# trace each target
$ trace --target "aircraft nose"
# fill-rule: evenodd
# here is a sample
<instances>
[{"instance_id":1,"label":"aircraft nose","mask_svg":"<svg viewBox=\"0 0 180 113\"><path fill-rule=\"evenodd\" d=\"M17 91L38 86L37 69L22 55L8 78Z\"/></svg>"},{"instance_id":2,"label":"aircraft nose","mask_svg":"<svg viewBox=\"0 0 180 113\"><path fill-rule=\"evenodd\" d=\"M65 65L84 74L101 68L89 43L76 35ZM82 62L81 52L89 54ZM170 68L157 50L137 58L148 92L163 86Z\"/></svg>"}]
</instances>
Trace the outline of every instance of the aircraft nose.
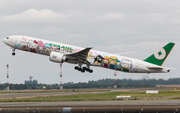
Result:
<instances>
[{"instance_id":1,"label":"aircraft nose","mask_svg":"<svg viewBox=\"0 0 180 113\"><path fill-rule=\"evenodd\" d=\"M6 43L6 38L5 39L4 37L3 42Z\"/></svg>"},{"instance_id":2,"label":"aircraft nose","mask_svg":"<svg viewBox=\"0 0 180 113\"><path fill-rule=\"evenodd\" d=\"M7 44L9 37L7 37L3 39L3 41L6 45Z\"/></svg>"}]
</instances>

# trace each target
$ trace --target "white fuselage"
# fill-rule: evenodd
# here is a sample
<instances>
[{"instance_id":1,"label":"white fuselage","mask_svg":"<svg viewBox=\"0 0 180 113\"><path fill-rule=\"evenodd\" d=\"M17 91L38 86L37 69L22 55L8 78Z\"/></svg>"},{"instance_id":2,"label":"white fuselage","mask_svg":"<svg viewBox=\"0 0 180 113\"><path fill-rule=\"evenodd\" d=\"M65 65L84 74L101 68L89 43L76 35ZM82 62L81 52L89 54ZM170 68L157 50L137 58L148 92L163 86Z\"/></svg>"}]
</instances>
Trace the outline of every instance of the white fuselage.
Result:
<instances>
[{"instance_id":1,"label":"white fuselage","mask_svg":"<svg viewBox=\"0 0 180 113\"><path fill-rule=\"evenodd\" d=\"M87 61L89 61L91 66L97 66L111 69L119 71L134 73L164 73L168 72L168 69L165 68L157 70L155 69L150 69L147 67L162 67L140 60L136 59L109 53L97 51L95 50L90 50L87 57ZM64 54L73 53L83 50L85 48L70 45L46 40L36 38L25 36L9 36L3 40L4 43L11 47L15 49L26 51L49 56L52 51L59 52Z\"/></svg>"}]
</instances>

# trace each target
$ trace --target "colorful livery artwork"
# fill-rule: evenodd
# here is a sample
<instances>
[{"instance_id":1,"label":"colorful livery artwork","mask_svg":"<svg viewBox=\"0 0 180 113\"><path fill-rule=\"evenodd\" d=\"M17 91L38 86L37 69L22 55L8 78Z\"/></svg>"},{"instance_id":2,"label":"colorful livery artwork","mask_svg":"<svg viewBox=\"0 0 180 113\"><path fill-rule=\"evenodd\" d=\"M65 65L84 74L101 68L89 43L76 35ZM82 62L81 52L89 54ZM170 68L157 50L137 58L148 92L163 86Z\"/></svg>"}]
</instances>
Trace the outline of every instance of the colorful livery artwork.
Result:
<instances>
[{"instance_id":1,"label":"colorful livery artwork","mask_svg":"<svg viewBox=\"0 0 180 113\"><path fill-rule=\"evenodd\" d=\"M135 73L163 73L168 72L171 70L170 69L162 67L162 65L175 44L171 42L166 45L158 51L153 54L144 60L140 60L123 56L120 55L103 52L92 50L92 48L83 48L69 45L61 43L58 43L50 41L40 39L26 36L9 36L3 40L4 43L13 48L13 55L15 55L15 50L17 49L25 51L29 51L29 52L41 54L49 56L50 61L61 63L65 62L70 63L77 64L79 65L74 68L79 71L83 72L87 71L92 72L92 69L90 69L90 66L97 66L115 70L119 71ZM86 67L82 67L82 65L86 65Z\"/></svg>"}]
</instances>

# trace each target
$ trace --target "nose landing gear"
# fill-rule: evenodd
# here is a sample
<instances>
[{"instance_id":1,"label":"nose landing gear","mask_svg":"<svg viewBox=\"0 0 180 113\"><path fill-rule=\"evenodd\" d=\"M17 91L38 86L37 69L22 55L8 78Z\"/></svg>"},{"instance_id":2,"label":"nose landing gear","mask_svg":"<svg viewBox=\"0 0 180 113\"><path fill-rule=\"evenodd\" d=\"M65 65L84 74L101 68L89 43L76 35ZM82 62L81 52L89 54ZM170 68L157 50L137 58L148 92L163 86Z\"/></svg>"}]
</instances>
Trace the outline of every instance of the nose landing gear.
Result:
<instances>
[{"instance_id":1,"label":"nose landing gear","mask_svg":"<svg viewBox=\"0 0 180 113\"><path fill-rule=\"evenodd\" d=\"M12 55L15 56L15 49L13 49L13 51Z\"/></svg>"}]
</instances>

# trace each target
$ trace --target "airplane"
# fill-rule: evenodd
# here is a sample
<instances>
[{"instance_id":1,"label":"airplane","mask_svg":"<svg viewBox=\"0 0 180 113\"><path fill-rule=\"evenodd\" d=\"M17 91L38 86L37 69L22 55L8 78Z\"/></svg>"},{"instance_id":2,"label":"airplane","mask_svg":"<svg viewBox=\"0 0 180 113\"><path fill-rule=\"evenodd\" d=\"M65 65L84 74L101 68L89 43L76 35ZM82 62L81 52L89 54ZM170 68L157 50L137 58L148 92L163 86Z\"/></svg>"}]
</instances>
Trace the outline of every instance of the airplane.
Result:
<instances>
[{"instance_id":1,"label":"airplane","mask_svg":"<svg viewBox=\"0 0 180 113\"><path fill-rule=\"evenodd\" d=\"M28 52L44 55L49 56L49 60L53 62L60 63L66 62L69 63L74 64L78 64L78 66L75 66L74 69L82 72L83 73L86 71L90 73L94 72L93 71L90 67L91 66L96 66L114 70L119 71L131 73L165 73L170 72L171 68L167 68L163 67L162 66L175 44L175 43L170 42L159 50L145 59L146 60L140 60L124 56L120 54L115 54L104 52L93 50L92 51L92 47L90 47L84 48L66 44L60 43L55 42L27 36L16 35L10 36L9 36L3 39L3 42L7 45L11 47L13 51L12 55L14 56L15 55L15 51L16 49ZM85 65L84 67L82 66Z\"/></svg>"}]
</instances>

